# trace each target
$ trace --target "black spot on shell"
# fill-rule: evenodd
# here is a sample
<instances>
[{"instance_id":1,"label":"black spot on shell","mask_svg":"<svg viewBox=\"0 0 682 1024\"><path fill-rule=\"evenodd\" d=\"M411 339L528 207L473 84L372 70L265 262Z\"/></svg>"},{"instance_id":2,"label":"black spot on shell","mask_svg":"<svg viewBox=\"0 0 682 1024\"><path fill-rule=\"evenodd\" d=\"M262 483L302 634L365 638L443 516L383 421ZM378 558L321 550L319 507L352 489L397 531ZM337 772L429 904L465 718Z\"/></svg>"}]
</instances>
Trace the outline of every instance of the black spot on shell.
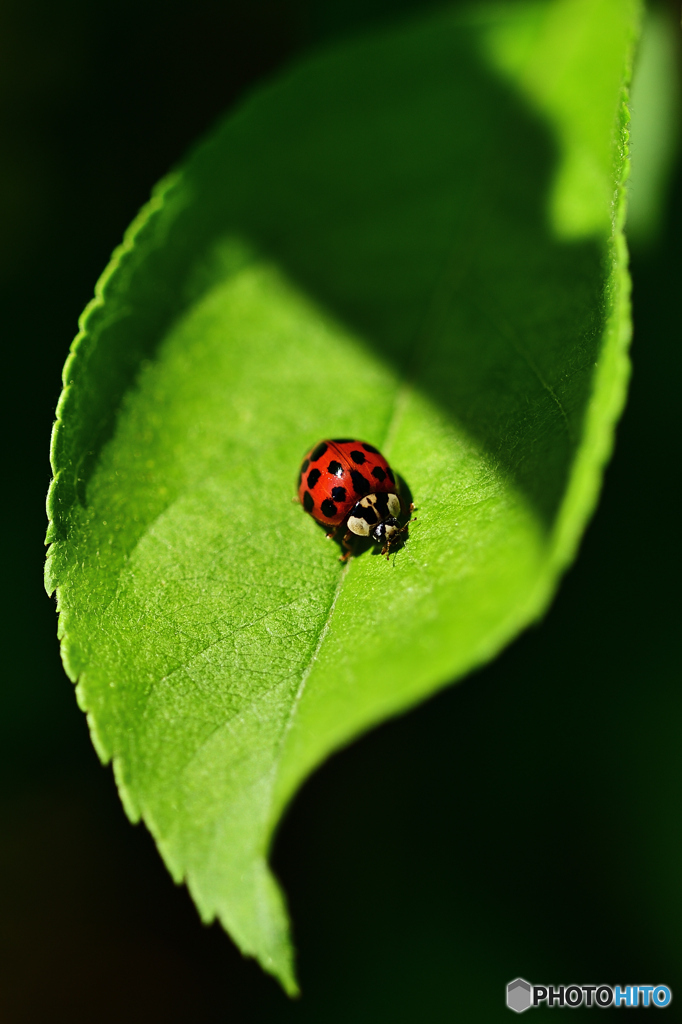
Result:
<instances>
[{"instance_id":1,"label":"black spot on shell","mask_svg":"<svg viewBox=\"0 0 682 1024\"><path fill-rule=\"evenodd\" d=\"M300 473L301 471L301 476L306 472L310 464L310 461L307 457L302 463Z\"/></svg>"},{"instance_id":2,"label":"black spot on shell","mask_svg":"<svg viewBox=\"0 0 682 1024\"><path fill-rule=\"evenodd\" d=\"M309 513L311 513L314 507L314 501L309 491L305 491L303 498L303 503L305 510Z\"/></svg>"},{"instance_id":3,"label":"black spot on shell","mask_svg":"<svg viewBox=\"0 0 682 1024\"><path fill-rule=\"evenodd\" d=\"M326 471L332 475L339 476L343 476L343 467L338 461L332 460L329 464Z\"/></svg>"},{"instance_id":4,"label":"black spot on shell","mask_svg":"<svg viewBox=\"0 0 682 1024\"><path fill-rule=\"evenodd\" d=\"M364 443L362 443L362 447L363 447L365 451L375 454L379 454L378 449L371 445Z\"/></svg>"},{"instance_id":5,"label":"black spot on shell","mask_svg":"<svg viewBox=\"0 0 682 1024\"><path fill-rule=\"evenodd\" d=\"M387 474L392 483L395 484L395 480L394 475L391 469L387 465L386 472Z\"/></svg>"},{"instance_id":6,"label":"black spot on shell","mask_svg":"<svg viewBox=\"0 0 682 1024\"><path fill-rule=\"evenodd\" d=\"M314 450L311 454L310 459L311 462L316 462L324 455L327 450L328 446L326 442L321 442Z\"/></svg>"},{"instance_id":7,"label":"black spot on shell","mask_svg":"<svg viewBox=\"0 0 682 1024\"><path fill-rule=\"evenodd\" d=\"M323 501L321 505L321 509L324 515L328 518L332 518L336 515L337 511L337 507L332 500L327 498Z\"/></svg>"},{"instance_id":8,"label":"black spot on shell","mask_svg":"<svg viewBox=\"0 0 682 1024\"><path fill-rule=\"evenodd\" d=\"M342 486L339 486L332 488L332 497L335 502L341 503L346 501L346 489Z\"/></svg>"},{"instance_id":9,"label":"black spot on shell","mask_svg":"<svg viewBox=\"0 0 682 1024\"><path fill-rule=\"evenodd\" d=\"M354 489L357 494L364 495L370 492L371 486L368 480L357 470L351 470L351 476Z\"/></svg>"},{"instance_id":10,"label":"black spot on shell","mask_svg":"<svg viewBox=\"0 0 682 1024\"><path fill-rule=\"evenodd\" d=\"M352 450L350 454L352 459L355 464L362 465L366 461L366 457L363 452L356 450Z\"/></svg>"},{"instance_id":11,"label":"black spot on shell","mask_svg":"<svg viewBox=\"0 0 682 1024\"><path fill-rule=\"evenodd\" d=\"M320 469L314 468L308 473L307 480L308 488L313 489L317 483L321 475Z\"/></svg>"},{"instance_id":12,"label":"black spot on shell","mask_svg":"<svg viewBox=\"0 0 682 1024\"><path fill-rule=\"evenodd\" d=\"M378 481L382 481L386 478L386 474L380 466L377 466L372 469L372 476L376 478Z\"/></svg>"}]
</instances>

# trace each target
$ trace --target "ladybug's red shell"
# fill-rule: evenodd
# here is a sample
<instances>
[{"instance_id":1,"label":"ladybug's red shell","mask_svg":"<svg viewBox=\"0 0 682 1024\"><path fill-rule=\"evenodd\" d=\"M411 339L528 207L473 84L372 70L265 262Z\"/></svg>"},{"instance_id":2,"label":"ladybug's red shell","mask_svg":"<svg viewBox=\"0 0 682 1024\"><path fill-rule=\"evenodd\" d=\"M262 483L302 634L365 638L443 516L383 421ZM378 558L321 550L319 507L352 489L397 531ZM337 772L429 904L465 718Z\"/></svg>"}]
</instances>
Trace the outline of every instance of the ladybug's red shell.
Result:
<instances>
[{"instance_id":1,"label":"ladybug's red shell","mask_svg":"<svg viewBox=\"0 0 682 1024\"><path fill-rule=\"evenodd\" d=\"M304 507L318 522L331 527L341 524L357 502L368 494L396 492L395 476L386 460L375 447L362 441L345 439L322 440L307 454L302 463L298 483L298 497Z\"/></svg>"}]
</instances>

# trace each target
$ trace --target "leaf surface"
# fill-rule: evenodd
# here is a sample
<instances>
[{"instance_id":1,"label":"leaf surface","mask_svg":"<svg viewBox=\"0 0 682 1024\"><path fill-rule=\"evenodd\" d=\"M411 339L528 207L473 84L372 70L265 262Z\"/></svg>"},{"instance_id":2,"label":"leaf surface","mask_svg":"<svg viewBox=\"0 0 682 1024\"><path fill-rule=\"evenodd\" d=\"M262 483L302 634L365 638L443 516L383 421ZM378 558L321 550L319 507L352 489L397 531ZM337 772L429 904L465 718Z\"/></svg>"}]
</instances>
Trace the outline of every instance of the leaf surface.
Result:
<instances>
[{"instance_id":1,"label":"leaf surface","mask_svg":"<svg viewBox=\"0 0 682 1024\"><path fill-rule=\"evenodd\" d=\"M47 588L58 592L63 657L102 760L112 760L122 800L132 820L145 819L175 880L185 880L205 921L218 917L237 943L294 992L296 987L285 902L266 862L273 830L297 787L319 761L375 722L406 708L488 659L544 610L594 506L628 374L629 290L622 226L628 114L624 102L639 7L633 0L558 0L436 15L339 46L304 61L246 102L156 190L99 283L67 362L53 441ZM420 510L406 545L387 562L369 552L341 567L336 548L292 500L300 458L313 442L327 436L359 437L378 445L406 482Z\"/></svg>"}]
</instances>

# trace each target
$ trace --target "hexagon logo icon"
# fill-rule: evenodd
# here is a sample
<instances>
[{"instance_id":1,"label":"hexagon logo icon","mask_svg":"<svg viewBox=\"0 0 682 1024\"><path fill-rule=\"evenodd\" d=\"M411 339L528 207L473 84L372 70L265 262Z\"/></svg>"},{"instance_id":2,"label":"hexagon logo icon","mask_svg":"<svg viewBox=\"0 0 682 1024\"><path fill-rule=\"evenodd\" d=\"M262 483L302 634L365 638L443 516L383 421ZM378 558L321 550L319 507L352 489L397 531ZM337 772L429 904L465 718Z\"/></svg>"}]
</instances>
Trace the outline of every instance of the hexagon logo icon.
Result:
<instances>
[{"instance_id":1,"label":"hexagon logo icon","mask_svg":"<svg viewBox=\"0 0 682 1024\"><path fill-rule=\"evenodd\" d=\"M519 1013L528 1009L531 1005L531 985L523 979L518 978L507 985L507 995L506 1000L508 1008Z\"/></svg>"}]
</instances>

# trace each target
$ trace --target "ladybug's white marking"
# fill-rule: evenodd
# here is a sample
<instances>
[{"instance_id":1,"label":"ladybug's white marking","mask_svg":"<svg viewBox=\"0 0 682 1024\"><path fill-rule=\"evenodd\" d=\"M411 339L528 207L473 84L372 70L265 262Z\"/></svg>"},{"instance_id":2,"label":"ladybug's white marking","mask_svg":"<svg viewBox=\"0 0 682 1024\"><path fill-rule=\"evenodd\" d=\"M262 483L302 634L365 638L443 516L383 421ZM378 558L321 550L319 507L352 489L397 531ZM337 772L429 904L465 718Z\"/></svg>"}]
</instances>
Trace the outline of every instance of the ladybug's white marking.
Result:
<instances>
[{"instance_id":1,"label":"ladybug's white marking","mask_svg":"<svg viewBox=\"0 0 682 1024\"><path fill-rule=\"evenodd\" d=\"M398 518L401 513L401 506L400 501L397 495L392 493L388 495L388 506L389 512L392 517Z\"/></svg>"},{"instance_id":2,"label":"ladybug's white marking","mask_svg":"<svg viewBox=\"0 0 682 1024\"><path fill-rule=\"evenodd\" d=\"M370 532L370 524L365 520L351 515L348 519L347 524L350 531L355 534L361 536L369 536Z\"/></svg>"}]
</instances>

